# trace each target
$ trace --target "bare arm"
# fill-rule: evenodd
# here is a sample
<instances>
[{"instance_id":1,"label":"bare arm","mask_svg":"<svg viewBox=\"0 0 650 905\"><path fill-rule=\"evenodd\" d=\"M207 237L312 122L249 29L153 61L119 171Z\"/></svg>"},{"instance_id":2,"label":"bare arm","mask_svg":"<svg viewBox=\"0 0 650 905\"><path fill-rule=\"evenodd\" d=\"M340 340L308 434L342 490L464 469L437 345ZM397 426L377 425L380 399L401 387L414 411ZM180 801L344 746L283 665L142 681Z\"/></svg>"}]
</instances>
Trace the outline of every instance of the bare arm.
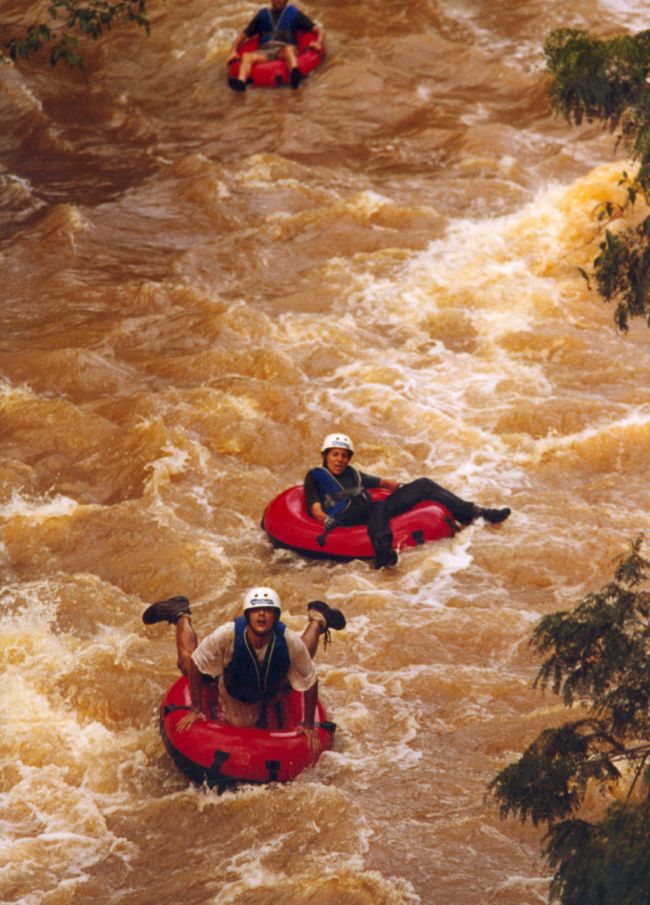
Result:
<instances>
[{"instance_id":1,"label":"bare arm","mask_svg":"<svg viewBox=\"0 0 650 905\"><path fill-rule=\"evenodd\" d=\"M399 486L399 482L389 479L385 479L381 478L378 486L381 488L387 489L391 491L391 493L395 491Z\"/></svg>"},{"instance_id":2,"label":"bare arm","mask_svg":"<svg viewBox=\"0 0 650 905\"><path fill-rule=\"evenodd\" d=\"M304 692L304 718L302 726L302 731L307 737L311 752L316 758L322 750L319 736L314 724L315 715L318 696L318 681L316 681L308 690Z\"/></svg>"},{"instance_id":3,"label":"bare arm","mask_svg":"<svg viewBox=\"0 0 650 905\"><path fill-rule=\"evenodd\" d=\"M234 42L232 46L228 57L226 61L226 66L230 65L232 61L239 59L240 56L238 50L239 46L247 37L246 32L241 32L237 37Z\"/></svg>"},{"instance_id":4,"label":"bare arm","mask_svg":"<svg viewBox=\"0 0 650 905\"><path fill-rule=\"evenodd\" d=\"M321 522L325 522L328 517L320 502L315 502L311 507L310 514L317 520Z\"/></svg>"},{"instance_id":5,"label":"bare arm","mask_svg":"<svg viewBox=\"0 0 650 905\"><path fill-rule=\"evenodd\" d=\"M319 51L323 49L323 42L325 34L323 29L319 26L315 24L314 33L317 39L310 43L309 47Z\"/></svg>"},{"instance_id":6,"label":"bare arm","mask_svg":"<svg viewBox=\"0 0 650 905\"><path fill-rule=\"evenodd\" d=\"M182 732L188 729L198 720L205 720L206 718L200 708L201 704L203 685L202 675L193 660L189 659L188 680L191 699L191 709L189 713L180 719L177 725L178 732Z\"/></svg>"}]
</instances>

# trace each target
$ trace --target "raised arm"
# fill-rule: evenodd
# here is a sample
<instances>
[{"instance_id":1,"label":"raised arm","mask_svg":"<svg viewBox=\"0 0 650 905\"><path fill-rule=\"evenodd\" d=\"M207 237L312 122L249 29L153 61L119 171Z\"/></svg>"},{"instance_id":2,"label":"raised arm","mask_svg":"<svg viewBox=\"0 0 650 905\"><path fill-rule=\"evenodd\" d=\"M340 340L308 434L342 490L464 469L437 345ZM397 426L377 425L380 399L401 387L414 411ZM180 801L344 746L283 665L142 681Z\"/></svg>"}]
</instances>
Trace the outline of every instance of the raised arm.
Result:
<instances>
[{"instance_id":1,"label":"raised arm","mask_svg":"<svg viewBox=\"0 0 650 905\"><path fill-rule=\"evenodd\" d=\"M226 60L226 66L230 65L234 61L240 58L239 54L238 49L241 43L246 40L247 36L245 32L241 32L237 37L234 42L231 48L229 55Z\"/></svg>"}]
</instances>

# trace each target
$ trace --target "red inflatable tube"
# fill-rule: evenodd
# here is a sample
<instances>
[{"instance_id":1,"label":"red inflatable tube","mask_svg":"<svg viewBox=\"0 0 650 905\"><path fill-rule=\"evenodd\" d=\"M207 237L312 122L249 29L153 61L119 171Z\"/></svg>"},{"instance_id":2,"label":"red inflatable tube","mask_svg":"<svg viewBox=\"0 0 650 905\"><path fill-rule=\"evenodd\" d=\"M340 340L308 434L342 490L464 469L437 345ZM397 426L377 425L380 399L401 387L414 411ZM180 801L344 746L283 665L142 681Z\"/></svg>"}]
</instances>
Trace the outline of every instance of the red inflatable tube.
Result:
<instances>
[{"instance_id":1,"label":"red inflatable tube","mask_svg":"<svg viewBox=\"0 0 650 905\"><path fill-rule=\"evenodd\" d=\"M302 485L281 492L267 507L262 518L262 526L274 545L291 549L306 556L337 559L374 558L374 551L365 525L349 527L337 527L328 533L323 546L316 540L324 531L322 524L307 514ZM426 501L418 504L407 512L392 519L390 523L393 534L393 548L397 550L452 536L455 531L455 524L451 515L443 506L432 501ZM370 491L374 500L389 496L388 491L374 489Z\"/></svg>"},{"instance_id":2,"label":"red inflatable tube","mask_svg":"<svg viewBox=\"0 0 650 905\"><path fill-rule=\"evenodd\" d=\"M290 75L286 63L282 60L271 60L254 64L250 77L254 85L260 87L279 87L289 84ZM318 37L312 32L304 32L297 35L297 61L299 70L304 77L321 63L325 53L324 49L317 50L310 46ZM240 44L237 49L238 54L255 51L258 47L259 41L257 36ZM228 78L239 78L240 60L236 59L228 66Z\"/></svg>"},{"instance_id":3,"label":"red inflatable tube","mask_svg":"<svg viewBox=\"0 0 650 905\"><path fill-rule=\"evenodd\" d=\"M240 782L253 783L284 782L294 779L303 769L315 763L306 736L297 730L303 717L303 694L292 690L277 704L267 707L267 728L235 727L226 723L218 714L217 683L212 683L204 687L203 711L208 718L204 721L198 721L183 733L177 730L178 721L188 712L191 701L186 677L181 677L169 689L162 702L160 717L160 731L166 747L178 766L192 781L200 784L205 782L212 787L224 788ZM325 709L319 700L317 704L316 725L323 751L331 747L335 724L328 722Z\"/></svg>"}]
</instances>

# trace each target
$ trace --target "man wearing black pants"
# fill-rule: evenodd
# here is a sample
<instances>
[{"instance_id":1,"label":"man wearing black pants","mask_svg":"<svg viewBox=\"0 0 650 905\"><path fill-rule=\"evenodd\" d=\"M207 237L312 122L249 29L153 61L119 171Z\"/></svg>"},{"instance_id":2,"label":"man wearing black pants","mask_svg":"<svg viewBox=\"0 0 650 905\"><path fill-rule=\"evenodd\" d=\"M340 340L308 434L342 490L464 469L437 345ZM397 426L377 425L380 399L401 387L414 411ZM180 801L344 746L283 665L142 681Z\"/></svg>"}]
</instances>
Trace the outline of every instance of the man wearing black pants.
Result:
<instances>
[{"instance_id":1,"label":"man wearing black pants","mask_svg":"<svg viewBox=\"0 0 650 905\"><path fill-rule=\"evenodd\" d=\"M369 537L375 551L375 569L396 564L398 555L392 549L393 538L389 520L407 511L420 502L428 500L437 502L447 508L456 522L466 526L479 517L492 524L500 523L510 515L510 508L493 509L485 508L464 500L425 476L406 484L365 474L349 465L354 451L350 438L341 433L328 435L321 446L322 466L310 470L305 477L304 488L306 505L309 513L324 525L326 532L340 525L346 526L367 524ZM391 491L390 496L381 501L372 501L367 491L375 486Z\"/></svg>"}]
</instances>

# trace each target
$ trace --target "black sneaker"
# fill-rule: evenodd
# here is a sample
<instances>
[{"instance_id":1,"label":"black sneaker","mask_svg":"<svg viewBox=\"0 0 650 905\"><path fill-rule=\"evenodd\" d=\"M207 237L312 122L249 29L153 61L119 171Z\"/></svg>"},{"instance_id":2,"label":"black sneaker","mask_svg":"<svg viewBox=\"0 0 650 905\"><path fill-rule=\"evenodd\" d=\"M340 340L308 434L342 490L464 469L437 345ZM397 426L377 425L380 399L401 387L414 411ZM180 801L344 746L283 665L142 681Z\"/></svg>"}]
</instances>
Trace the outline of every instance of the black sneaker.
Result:
<instances>
[{"instance_id":1,"label":"black sneaker","mask_svg":"<svg viewBox=\"0 0 650 905\"><path fill-rule=\"evenodd\" d=\"M511 513L511 509L507 507L499 509L482 508L481 515L484 520L491 524L497 524L503 522Z\"/></svg>"},{"instance_id":2,"label":"black sneaker","mask_svg":"<svg viewBox=\"0 0 650 905\"><path fill-rule=\"evenodd\" d=\"M376 555L373 562L373 569L378 570L385 567L390 568L397 566L399 559L398 553L394 550L388 550L390 551L378 552Z\"/></svg>"},{"instance_id":3,"label":"black sneaker","mask_svg":"<svg viewBox=\"0 0 650 905\"><path fill-rule=\"evenodd\" d=\"M294 67L291 71L290 76L290 84L292 89L297 89L299 86L303 78L301 71L298 67Z\"/></svg>"},{"instance_id":4,"label":"black sneaker","mask_svg":"<svg viewBox=\"0 0 650 905\"><path fill-rule=\"evenodd\" d=\"M144 624L152 624L163 621L166 621L175 625L181 615L191 615L188 598L181 596L176 596L164 601L154 603L145 610L142 616Z\"/></svg>"},{"instance_id":5,"label":"black sneaker","mask_svg":"<svg viewBox=\"0 0 650 905\"><path fill-rule=\"evenodd\" d=\"M471 524L483 514L484 510L479 506L475 504L471 504L471 510L467 513L466 513L464 518L456 517L459 524L464 527Z\"/></svg>"},{"instance_id":6,"label":"black sneaker","mask_svg":"<svg viewBox=\"0 0 650 905\"><path fill-rule=\"evenodd\" d=\"M325 617L327 624L327 629L340 630L345 629L346 621L344 614L338 609L331 607L323 601L316 600L308 603L307 607L308 611L313 609L320 613Z\"/></svg>"}]
</instances>

